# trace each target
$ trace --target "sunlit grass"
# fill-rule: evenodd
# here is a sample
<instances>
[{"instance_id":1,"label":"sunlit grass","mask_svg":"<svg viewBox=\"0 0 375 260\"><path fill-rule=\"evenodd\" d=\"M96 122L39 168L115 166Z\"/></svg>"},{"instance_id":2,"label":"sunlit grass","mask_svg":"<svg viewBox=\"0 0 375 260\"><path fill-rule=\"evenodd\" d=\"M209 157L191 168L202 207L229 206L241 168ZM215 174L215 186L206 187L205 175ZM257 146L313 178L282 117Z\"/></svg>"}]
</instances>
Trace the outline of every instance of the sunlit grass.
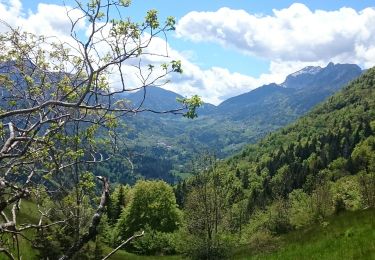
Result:
<instances>
[{"instance_id":1,"label":"sunlit grass","mask_svg":"<svg viewBox=\"0 0 375 260\"><path fill-rule=\"evenodd\" d=\"M368 210L353 212L346 212L339 215L331 217L321 224L316 225L307 229L296 231L280 237L278 241L278 249L271 252L254 251L254 250L242 248L232 259L322 259L375 259L375 209Z\"/></svg>"}]
</instances>

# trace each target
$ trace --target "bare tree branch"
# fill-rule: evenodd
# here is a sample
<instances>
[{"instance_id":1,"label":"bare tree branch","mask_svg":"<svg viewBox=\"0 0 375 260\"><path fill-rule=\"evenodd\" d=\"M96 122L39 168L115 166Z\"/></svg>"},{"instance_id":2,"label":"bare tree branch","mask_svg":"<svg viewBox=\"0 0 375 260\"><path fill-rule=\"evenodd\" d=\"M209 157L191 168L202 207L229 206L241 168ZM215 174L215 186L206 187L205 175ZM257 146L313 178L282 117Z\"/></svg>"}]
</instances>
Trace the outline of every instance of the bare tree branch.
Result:
<instances>
[{"instance_id":1,"label":"bare tree branch","mask_svg":"<svg viewBox=\"0 0 375 260\"><path fill-rule=\"evenodd\" d=\"M15 259L13 255L6 249L4 248L0 248L0 252L4 253L8 258L14 260Z\"/></svg>"},{"instance_id":2,"label":"bare tree branch","mask_svg":"<svg viewBox=\"0 0 375 260\"><path fill-rule=\"evenodd\" d=\"M106 177L97 176L99 177L97 177L103 184L103 189L100 201L100 203L93 217L92 218L90 226L88 232L87 232L71 247L68 250L64 255L59 258L59 260L62 260L71 259L74 254L80 250L84 244L85 244L96 236L98 232L97 228L100 223L100 220L104 212L105 208L105 206L109 197L109 183Z\"/></svg>"},{"instance_id":3,"label":"bare tree branch","mask_svg":"<svg viewBox=\"0 0 375 260\"><path fill-rule=\"evenodd\" d=\"M103 258L101 259L104 260L109 259L110 257L125 245L132 240L136 238L140 237L144 235L144 231L143 230L140 234L136 234L129 238L125 241L123 242L117 247L113 250L106 256Z\"/></svg>"}]
</instances>

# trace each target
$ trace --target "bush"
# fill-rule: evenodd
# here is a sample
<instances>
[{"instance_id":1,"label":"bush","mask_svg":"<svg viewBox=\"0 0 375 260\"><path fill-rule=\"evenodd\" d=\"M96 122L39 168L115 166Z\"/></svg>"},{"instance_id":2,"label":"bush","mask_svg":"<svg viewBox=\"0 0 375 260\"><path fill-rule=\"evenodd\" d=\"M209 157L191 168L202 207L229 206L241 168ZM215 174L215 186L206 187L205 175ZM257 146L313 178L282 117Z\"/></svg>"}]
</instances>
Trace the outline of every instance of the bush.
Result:
<instances>
[{"instance_id":1,"label":"bush","mask_svg":"<svg viewBox=\"0 0 375 260\"><path fill-rule=\"evenodd\" d=\"M167 233L154 230L153 231L150 227L146 227L144 236L136 239L132 242L132 244L135 253L146 255L168 255L177 253L176 244L177 239L176 238L176 233Z\"/></svg>"},{"instance_id":2,"label":"bush","mask_svg":"<svg viewBox=\"0 0 375 260\"><path fill-rule=\"evenodd\" d=\"M266 243L271 240L274 235L285 233L292 229L289 219L289 208L288 203L284 200L280 199L276 201L265 210L263 211L259 210L254 213L251 217L249 223L245 226L243 234L241 238L241 244L253 244L258 242L263 243L262 240Z\"/></svg>"},{"instance_id":3,"label":"bush","mask_svg":"<svg viewBox=\"0 0 375 260\"><path fill-rule=\"evenodd\" d=\"M275 238L270 231L266 230L260 230L256 232L255 232L248 241L250 248L256 251L260 251L262 252L267 251L271 251L277 247L277 243L275 239Z\"/></svg>"},{"instance_id":4,"label":"bush","mask_svg":"<svg viewBox=\"0 0 375 260\"><path fill-rule=\"evenodd\" d=\"M289 221L289 206L287 202L283 199L278 199L267 209L269 217L269 218L266 226L268 230L275 234L281 234L286 233L292 229L292 228Z\"/></svg>"},{"instance_id":5,"label":"bush","mask_svg":"<svg viewBox=\"0 0 375 260\"><path fill-rule=\"evenodd\" d=\"M362 171L362 172L359 173L358 178L361 195L363 199L363 206L366 207L375 207L375 174L374 172L366 174L366 173Z\"/></svg>"},{"instance_id":6,"label":"bush","mask_svg":"<svg viewBox=\"0 0 375 260\"><path fill-rule=\"evenodd\" d=\"M331 190L331 183L329 182L324 181L318 185L311 195L312 201L313 219L316 221L321 221L334 213L334 202Z\"/></svg>"},{"instance_id":7,"label":"bush","mask_svg":"<svg viewBox=\"0 0 375 260\"><path fill-rule=\"evenodd\" d=\"M300 189L296 189L298 190L293 190L289 195L289 203L290 207L289 212L289 221L293 228L299 228L309 224L313 221L313 214L312 201L311 197Z\"/></svg>"},{"instance_id":8,"label":"bush","mask_svg":"<svg viewBox=\"0 0 375 260\"><path fill-rule=\"evenodd\" d=\"M143 230L148 227L152 230L169 233L173 232L178 229L178 227L181 221L181 213L177 206L175 196L172 187L163 181L138 181L132 189L131 191L132 195L128 204L122 212L116 226L120 235L119 239L122 240L126 239L134 234Z\"/></svg>"},{"instance_id":9,"label":"bush","mask_svg":"<svg viewBox=\"0 0 375 260\"><path fill-rule=\"evenodd\" d=\"M200 260L204 259L208 260L225 259L229 258L231 252L234 247L234 240L232 236L228 234L216 234L210 241L210 242L206 239L202 237L189 234L184 234L182 237L184 242L180 244L180 252L186 255L192 259L200 259Z\"/></svg>"},{"instance_id":10,"label":"bush","mask_svg":"<svg viewBox=\"0 0 375 260\"><path fill-rule=\"evenodd\" d=\"M332 185L332 189L333 197L335 204L335 211L338 212L344 210L359 210L362 206L362 201L361 190L356 176L347 176L340 179Z\"/></svg>"}]
</instances>

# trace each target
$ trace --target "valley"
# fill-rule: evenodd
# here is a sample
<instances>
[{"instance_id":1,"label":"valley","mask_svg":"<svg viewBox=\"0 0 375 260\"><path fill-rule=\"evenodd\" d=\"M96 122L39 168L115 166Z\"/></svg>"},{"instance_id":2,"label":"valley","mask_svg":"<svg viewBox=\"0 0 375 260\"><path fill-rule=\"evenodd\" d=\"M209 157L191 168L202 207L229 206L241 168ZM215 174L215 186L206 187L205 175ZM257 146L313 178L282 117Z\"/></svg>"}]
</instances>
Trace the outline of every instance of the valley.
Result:
<instances>
[{"instance_id":1,"label":"valley","mask_svg":"<svg viewBox=\"0 0 375 260\"><path fill-rule=\"evenodd\" d=\"M127 148L123 150L119 156L128 156L134 163L133 177L158 178L173 183L184 177L189 170L189 165L200 153L209 152L222 159L240 151L248 144L256 142L270 133L282 127L287 125L306 113L316 105L323 101L360 75L362 71L357 65L347 64L337 64L329 63L326 68L314 67L308 67L288 76L281 85L271 84L263 86L244 94L229 99L216 106L209 104L204 104L197 110L198 118L190 120L173 115L146 113L132 117L125 117L125 128L121 129L122 137L126 140ZM176 99L183 97L175 93L158 88L151 88L147 90L144 108L150 108L160 111L164 111L178 107ZM117 170L113 167L109 166L114 174L114 180L120 180L122 175L131 176L129 166L124 165ZM143 91L125 97L135 106L139 105L143 97ZM130 182L134 181L127 177Z\"/></svg>"},{"instance_id":2,"label":"valley","mask_svg":"<svg viewBox=\"0 0 375 260\"><path fill-rule=\"evenodd\" d=\"M194 1L177 3L168 1L88 0L0 1L0 160L0 260L28 260L189 259L193 260L258 259L375 259L375 55L375 7L368 1L303 1L299 3L284 1Z\"/></svg>"}]
</instances>

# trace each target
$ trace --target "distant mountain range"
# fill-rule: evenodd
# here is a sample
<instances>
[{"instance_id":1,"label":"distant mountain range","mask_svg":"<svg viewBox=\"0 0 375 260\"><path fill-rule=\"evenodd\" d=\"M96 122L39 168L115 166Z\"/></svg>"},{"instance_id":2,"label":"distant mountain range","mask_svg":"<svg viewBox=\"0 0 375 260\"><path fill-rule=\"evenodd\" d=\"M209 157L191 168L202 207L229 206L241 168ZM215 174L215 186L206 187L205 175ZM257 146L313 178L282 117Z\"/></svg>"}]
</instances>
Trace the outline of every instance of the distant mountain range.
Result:
<instances>
[{"instance_id":1,"label":"distant mountain range","mask_svg":"<svg viewBox=\"0 0 375 260\"><path fill-rule=\"evenodd\" d=\"M169 114L140 113L122 118L125 126L119 131L126 144L113 161L101 167L98 173L112 175L112 181L131 181L130 171L147 178L158 178L173 182L176 176L183 176L189 162L201 153L206 152L214 153L218 158L223 158L241 150L247 144L254 143L267 134L292 122L309 111L316 105L326 99L363 73L359 66L351 64L337 64L329 63L325 68L309 66L289 75L282 84L270 84L262 86L251 91L228 99L217 106L207 103L198 109L199 118L191 120L178 116ZM171 91L155 87L149 87L146 91L142 90L124 97L135 107L142 105L142 107L159 111L174 109L180 105L175 99L183 96ZM9 73L8 69L13 65L7 63L0 67L0 74ZM124 160L124 156L130 158L135 166L134 171L129 169L128 160ZM1 102L0 108L8 106L7 102ZM12 77L17 77L17 73L13 73ZM3 98L8 93L2 92ZM51 77L55 77L52 73Z\"/></svg>"},{"instance_id":2,"label":"distant mountain range","mask_svg":"<svg viewBox=\"0 0 375 260\"><path fill-rule=\"evenodd\" d=\"M262 86L251 91L228 99L217 106L210 104L205 104L198 111L199 118L193 120L171 115L170 116L146 113L129 118L125 118L128 128L124 130L128 133L123 137L128 138L128 144L137 155L133 157L137 166L137 159L141 158L144 165L146 156L151 160L165 163L168 167L159 170L167 171L166 175L148 172L151 169L143 169L143 165L138 165L138 174L151 178L155 174L160 178L173 179L170 174L181 173L189 160L193 159L195 155L207 151L214 153L221 158L232 154L241 150L246 144L253 143L273 131L292 122L309 111L313 107L324 100L362 74L361 68L353 64L337 64L329 63L325 68L309 66L286 77L285 81L281 84L274 83ZM160 88L152 87L147 89L146 99L142 107L157 110L166 110L178 107L176 99L182 95ZM140 104L144 95L143 90L126 97L135 105Z\"/></svg>"},{"instance_id":3,"label":"distant mountain range","mask_svg":"<svg viewBox=\"0 0 375 260\"><path fill-rule=\"evenodd\" d=\"M251 91L228 99L217 106L206 103L201 109L201 115L218 115L228 117L235 120L247 118L252 119L260 110L262 118L265 108L271 105L274 111L281 107L284 109L286 105L298 115L307 111L316 104L324 100L327 96L331 95L348 83L359 76L362 72L361 68L354 64L337 64L329 63L325 68L309 66L287 76L285 81L280 84L273 83L259 87ZM176 108L178 104L175 98L181 98L181 95L158 87L147 88L146 98L143 107L158 110L166 110ZM144 94L142 90L128 96L128 99L136 105L140 103Z\"/></svg>"},{"instance_id":4,"label":"distant mountain range","mask_svg":"<svg viewBox=\"0 0 375 260\"><path fill-rule=\"evenodd\" d=\"M359 66L351 64L336 64L330 63L325 68L309 66L288 76L284 82L279 85L274 83L260 87L252 91L229 99L220 104L218 108L218 113L225 114L234 120L261 121L267 123L271 121L280 124L286 124L310 110L312 107L321 102L352 80L360 75L363 72Z\"/></svg>"}]
</instances>

